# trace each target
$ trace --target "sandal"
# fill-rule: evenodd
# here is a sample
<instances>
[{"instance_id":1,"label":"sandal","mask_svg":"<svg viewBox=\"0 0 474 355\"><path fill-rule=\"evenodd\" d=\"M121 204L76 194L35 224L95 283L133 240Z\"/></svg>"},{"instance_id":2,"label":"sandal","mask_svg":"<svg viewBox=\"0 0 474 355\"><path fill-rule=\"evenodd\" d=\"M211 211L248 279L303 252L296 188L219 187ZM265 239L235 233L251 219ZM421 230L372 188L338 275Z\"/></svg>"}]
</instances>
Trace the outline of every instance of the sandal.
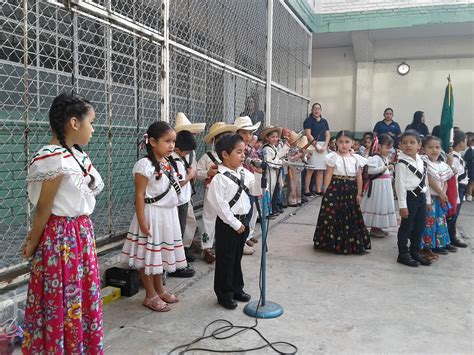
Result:
<instances>
[{"instance_id":1,"label":"sandal","mask_svg":"<svg viewBox=\"0 0 474 355\"><path fill-rule=\"evenodd\" d=\"M215 260L215 256L211 249L206 249L202 251L202 257L207 263L212 264Z\"/></svg>"},{"instance_id":2,"label":"sandal","mask_svg":"<svg viewBox=\"0 0 474 355\"><path fill-rule=\"evenodd\" d=\"M258 243L258 239L254 238L256 237L250 237L252 238L248 239L254 243Z\"/></svg>"},{"instance_id":3,"label":"sandal","mask_svg":"<svg viewBox=\"0 0 474 355\"><path fill-rule=\"evenodd\" d=\"M143 303L143 307L144 306L156 312L167 312L171 310L171 309L168 304L161 299L158 295L156 295L150 298L146 297Z\"/></svg>"},{"instance_id":4,"label":"sandal","mask_svg":"<svg viewBox=\"0 0 474 355\"><path fill-rule=\"evenodd\" d=\"M179 301L178 297L174 294L167 291L164 291L166 292L162 295L160 295L160 298L164 301L169 304L178 303Z\"/></svg>"}]
</instances>

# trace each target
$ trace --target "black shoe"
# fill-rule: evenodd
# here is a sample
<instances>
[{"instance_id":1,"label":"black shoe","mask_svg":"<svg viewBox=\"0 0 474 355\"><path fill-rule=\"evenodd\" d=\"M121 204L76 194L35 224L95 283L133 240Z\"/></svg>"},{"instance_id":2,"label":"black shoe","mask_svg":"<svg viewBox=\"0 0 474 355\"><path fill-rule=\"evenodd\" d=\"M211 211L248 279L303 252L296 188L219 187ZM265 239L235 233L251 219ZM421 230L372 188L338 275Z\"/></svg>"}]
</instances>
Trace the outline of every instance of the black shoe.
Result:
<instances>
[{"instance_id":1,"label":"black shoe","mask_svg":"<svg viewBox=\"0 0 474 355\"><path fill-rule=\"evenodd\" d=\"M289 204L288 207L296 207L300 206L300 204Z\"/></svg>"},{"instance_id":2,"label":"black shoe","mask_svg":"<svg viewBox=\"0 0 474 355\"><path fill-rule=\"evenodd\" d=\"M302 203L303 204L308 202L308 199L302 197L301 201L302 200L301 204Z\"/></svg>"},{"instance_id":3,"label":"black shoe","mask_svg":"<svg viewBox=\"0 0 474 355\"><path fill-rule=\"evenodd\" d=\"M468 245L465 243L456 238L451 238L451 245L452 245L459 248L466 248Z\"/></svg>"},{"instance_id":4,"label":"black shoe","mask_svg":"<svg viewBox=\"0 0 474 355\"><path fill-rule=\"evenodd\" d=\"M249 302L251 300L251 296L248 294L244 292L240 293L242 294L234 294L233 299L237 301L244 302Z\"/></svg>"},{"instance_id":5,"label":"black shoe","mask_svg":"<svg viewBox=\"0 0 474 355\"><path fill-rule=\"evenodd\" d=\"M189 248L184 248L185 254L185 255L187 262L192 262L196 261L196 257L190 253Z\"/></svg>"},{"instance_id":6,"label":"black shoe","mask_svg":"<svg viewBox=\"0 0 474 355\"><path fill-rule=\"evenodd\" d=\"M322 191L320 192L315 192L314 194L318 196L323 196L324 194Z\"/></svg>"},{"instance_id":7,"label":"black shoe","mask_svg":"<svg viewBox=\"0 0 474 355\"><path fill-rule=\"evenodd\" d=\"M191 268L187 267L188 268L179 269L174 272L166 274L169 276L167 277L189 278L192 277L195 275L195 270Z\"/></svg>"},{"instance_id":8,"label":"black shoe","mask_svg":"<svg viewBox=\"0 0 474 355\"><path fill-rule=\"evenodd\" d=\"M313 196L314 195L310 192L306 192L302 195L309 197Z\"/></svg>"},{"instance_id":9,"label":"black shoe","mask_svg":"<svg viewBox=\"0 0 474 355\"><path fill-rule=\"evenodd\" d=\"M419 266L419 262L417 261L412 259L411 256L399 256L398 255L397 262L403 264L407 266L413 267L417 267Z\"/></svg>"},{"instance_id":10,"label":"black shoe","mask_svg":"<svg viewBox=\"0 0 474 355\"><path fill-rule=\"evenodd\" d=\"M413 255L412 258L415 261L424 266L429 266L433 263L432 262L426 259L420 255Z\"/></svg>"},{"instance_id":11,"label":"black shoe","mask_svg":"<svg viewBox=\"0 0 474 355\"><path fill-rule=\"evenodd\" d=\"M444 248L433 248L432 251L437 254L446 255L448 254L447 250Z\"/></svg>"},{"instance_id":12,"label":"black shoe","mask_svg":"<svg viewBox=\"0 0 474 355\"><path fill-rule=\"evenodd\" d=\"M232 299L233 300L218 300L218 303L222 306L227 309L232 310L236 308L237 308L237 303L236 301Z\"/></svg>"},{"instance_id":13,"label":"black shoe","mask_svg":"<svg viewBox=\"0 0 474 355\"><path fill-rule=\"evenodd\" d=\"M279 210L280 215L281 214L284 213L284 209L282 208L280 209Z\"/></svg>"},{"instance_id":14,"label":"black shoe","mask_svg":"<svg viewBox=\"0 0 474 355\"><path fill-rule=\"evenodd\" d=\"M452 245L452 242L451 244L447 244L446 247L445 247L448 252L457 252L457 248L456 247Z\"/></svg>"}]
</instances>

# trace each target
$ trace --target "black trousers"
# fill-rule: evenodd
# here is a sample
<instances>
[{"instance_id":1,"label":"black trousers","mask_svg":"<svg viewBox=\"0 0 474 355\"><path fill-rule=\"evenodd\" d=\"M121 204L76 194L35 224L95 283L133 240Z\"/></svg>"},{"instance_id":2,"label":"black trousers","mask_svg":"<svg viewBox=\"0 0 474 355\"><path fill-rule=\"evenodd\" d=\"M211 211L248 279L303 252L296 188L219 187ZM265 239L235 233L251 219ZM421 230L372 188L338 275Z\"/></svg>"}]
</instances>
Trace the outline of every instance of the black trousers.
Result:
<instances>
[{"instance_id":1,"label":"black trousers","mask_svg":"<svg viewBox=\"0 0 474 355\"><path fill-rule=\"evenodd\" d=\"M233 228L226 224L217 216L215 231L215 253L216 259L214 285L214 291L219 301L229 301L233 299L234 294L241 294L243 291L244 284L241 266L241 260L243 253L243 249L249 232L248 223L244 222L245 228L245 232L239 234Z\"/></svg>"},{"instance_id":2,"label":"black trousers","mask_svg":"<svg viewBox=\"0 0 474 355\"><path fill-rule=\"evenodd\" d=\"M464 198L467 187L467 185L462 184L458 184L458 193L460 201L460 202L457 206L457 211L456 215L448 218L447 219L448 230L451 240L456 239L457 239L457 229L456 227L457 219L460 213L462 202Z\"/></svg>"},{"instance_id":3,"label":"black trousers","mask_svg":"<svg viewBox=\"0 0 474 355\"><path fill-rule=\"evenodd\" d=\"M398 245L399 255L405 255L409 253L413 256L418 255L419 251L420 251L421 237L426 224L426 198L425 194L421 194L415 197L411 192L407 192L407 206L409 214L407 218L402 218L398 233ZM410 240L410 246L408 249L408 240Z\"/></svg>"},{"instance_id":4,"label":"black trousers","mask_svg":"<svg viewBox=\"0 0 474 355\"><path fill-rule=\"evenodd\" d=\"M179 205L178 208L178 216L180 225L181 235L183 237L185 231L186 225L187 216L188 210L188 203L184 203L186 204Z\"/></svg>"}]
</instances>

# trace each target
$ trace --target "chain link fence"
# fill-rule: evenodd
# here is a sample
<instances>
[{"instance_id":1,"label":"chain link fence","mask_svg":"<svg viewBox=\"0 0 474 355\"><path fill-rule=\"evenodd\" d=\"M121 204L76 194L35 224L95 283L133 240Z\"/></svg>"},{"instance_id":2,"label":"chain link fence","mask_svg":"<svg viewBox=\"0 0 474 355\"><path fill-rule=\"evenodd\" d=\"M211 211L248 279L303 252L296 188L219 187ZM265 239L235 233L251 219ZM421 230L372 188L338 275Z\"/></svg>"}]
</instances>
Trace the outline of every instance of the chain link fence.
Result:
<instances>
[{"instance_id":1,"label":"chain link fence","mask_svg":"<svg viewBox=\"0 0 474 355\"><path fill-rule=\"evenodd\" d=\"M134 187L131 172L133 165L142 154L137 148L139 138L152 121L167 119L173 126L176 112L184 112L192 122L206 122L208 128L216 121L231 122L246 110L246 102L252 97L258 111L264 112L270 123L300 130L308 109L311 35L281 1L273 0L273 42L271 52L267 43L268 7L272 2L263 0L169 0L164 1L138 0L72 0L67 8L62 1L26 0L3 0L0 15L0 185L0 276L23 266L19 251L27 231L33 211L27 200L26 187L27 164L33 154L50 139L48 111L53 98L61 92L75 91L94 103L97 117L94 136L86 149L106 182L106 188L99 196L93 217L98 241L125 233L133 214ZM201 156L209 147L204 146L202 133L198 138L197 157ZM268 78L267 55L271 55L272 77ZM271 86L271 109L267 106L267 86ZM201 186L194 202L202 200ZM168 63L169 73L164 72Z\"/></svg>"}]
</instances>

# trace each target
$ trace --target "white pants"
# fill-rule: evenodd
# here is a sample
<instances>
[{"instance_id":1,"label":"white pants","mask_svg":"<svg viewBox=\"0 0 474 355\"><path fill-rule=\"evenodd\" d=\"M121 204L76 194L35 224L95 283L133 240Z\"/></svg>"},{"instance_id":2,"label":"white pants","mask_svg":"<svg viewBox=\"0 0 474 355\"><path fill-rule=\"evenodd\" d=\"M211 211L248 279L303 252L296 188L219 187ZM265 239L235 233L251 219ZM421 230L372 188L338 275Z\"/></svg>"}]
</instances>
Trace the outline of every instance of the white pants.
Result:
<instances>
[{"instance_id":1,"label":"white pants","mask_svg":"<svg viewBox=\"0 0 474 355\"><path fill-rule=\"evenodd\" d=\"M214 243L215 229L215 225L217 216L211 207L207 198L208 191L206 188L204 198L202 215L203 227L203 231L202 235L201 240L202 249L208 249L213 247Z\"/></svg>"},{"instance_id":2,"label":"white pants","mask_svg":"<svg viewBox=\"0 0 474 355\"><path fill-rule=\"evenodd\" d=\"M186 225L185 232L183 236L183 245L185 248L189 248L193 242L197 227L197 223L196 218L194 214L194 210L191 200L188 204L188 208L186 221Z\"/></svg>"}]
</instances>

